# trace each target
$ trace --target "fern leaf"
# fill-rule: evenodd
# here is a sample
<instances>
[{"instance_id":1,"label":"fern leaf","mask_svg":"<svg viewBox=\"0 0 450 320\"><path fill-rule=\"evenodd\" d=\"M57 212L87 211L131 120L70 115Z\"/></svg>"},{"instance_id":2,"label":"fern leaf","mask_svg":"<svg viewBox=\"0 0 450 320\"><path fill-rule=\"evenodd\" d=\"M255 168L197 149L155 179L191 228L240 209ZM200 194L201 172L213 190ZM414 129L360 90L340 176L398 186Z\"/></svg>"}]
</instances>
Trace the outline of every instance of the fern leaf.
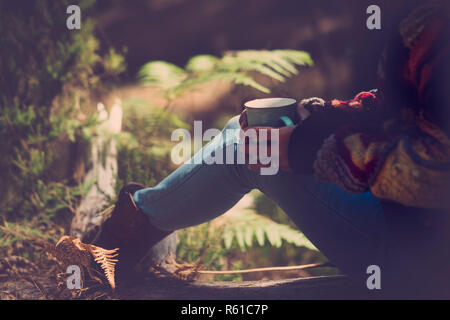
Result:
<instances>
[{"instance_id":1,"label":"fern leaf","mask_svg":"<svg viewBox=\"0 0 450 320\"><path fill-rule=\"evenodd\" d=\"M281 229L272 225L267 225L265 229L267 237L271 245L277 247L277 248L281 247L282 243L282 241L279 230Z\"/></svg>"},{"instance_id":2,"label":"fern leaf","mask_svg":"<svg viewBox=\"0 0 450 320\"><path fill-rule=\"evenodd\" d=\"M250 71L255 71L267 76L280 82L285 82L285 78L283 74L281 74L267 66L258 64L256 63L251 63L253 64L247 64L246 69Z\"/></svg>"},{"instance_id":3,"label":"fern leaf","mask_svg":"<svg viewBox=\"0 0 450 320\"><path fill-rule=\"evenodd\" d=\"M176 97L202 83L219 80L230 82L239 85L249 86L264 93L270 93L270 89L257 82L249 73L254 72L262 74L282 83L287 78L298 73L297 66L312 66L313 62L309 54L303 51L289 50L243 50L241 51L227 52L220 58L209 55L201 55L195 56L188 61L184 70L172 64L162 61L156 61L148 63L141 68L139 75L142 83L156 86L165 91L167 97Z\"/></svg>"},{"instance_id":4,"label":"fern leaf","mask_svg":"<svg viewBox=\"0 0 450 320\"><path fill-rule=\"evenodd\" d=\"M89 245L89 248L93 256L95 261L99 264L104 271L106 277L110 285L113 290L115 289L115 265L118 260L114 258L118 256L117 250L118 252L118 248L111 250L107 250L93 245Z\"/></svg>"},{"instance_id":5,"label":"fern leaf","mask_svg":"<svg viewBox=\"0 0 450 320\"><path fill-rule=\"evenodd\" d=\"M186 79L187 75L184 70L173 64L167 62L161 61L156 61L145 64L142 68L139 73L139 78L141 79L141 83L154 85L164 90L168 90L173 89L180 85L184 79Z\"/></svg>"},{"instance_id":6,"label":"fern leaf","mask_svg":"<svg viewBox=\"0 0 450 320\"><path fill-rule=\"evenodd\" d=\"M244 235L244 231L242 227L235 229L235 234L237 241L237 242L239 246L242 251L245 251L246 248Z\"/></svg>"},{"instance_id":7,"label":"fern leaf","mask_svg":"<svg viewBox=\"0 0 450 320\"><path fill-rule=\"evenodd\" d=\"M227 229L226 231L225 229L223 236L225 247L226 249L230 249L231 247L234 236L234 234L232 230L231 229Z\"/></svg>"},{"instance_id":8,"label":"fern leaf","mask_svg":"<svg viewBox=\"0 0 450 320\"><path fill-rule=\"evenodd\" d=\"M247 247L251 247L253 243L253 236L254 234L252 228L247 226L246 228L245 226L245 233L244 237L245 243Z\"/></svg>"},{"instance_id":9,"label":"fern leaf","mask_svg":"<svg viewBox=\"0 0 450 320\"><path fill-rule=\"evenodd\" d=\"M215 78L226 81L241 85L248 86L258 90L264 93L271 93L270 89L262 85L257 82L251 77L243 73L222 72L218 74Z\"/></svg>"},{"instance_id":10,"label":"fern leaf","mask_svg":"<svg viewBox=\"0 0 450 320\"><path fill-rule=\"evenodd\" d=\"M312 65L312 60L308 53L303 51L287 50L278 50L270 51L264 50L260 51L252 50L246 50L242 51L238 51L232 58L224 59L225 64L227 65L229 70L254 70L279 80L280 76L288 77L297 73L296 65L300 66L307 65ZM276 75L270 72L263 71L263 67L260 72L258 69L261 66L274 70Z\"/></svg>"},{"instance_id":11,"label":"fern leaf","mask_svg":"<svg viewBox=\"0 0 450 320\"><path fill-rule=\"evenodd\" d=\"M209 71L213 70L216 65L220 60L216 57L211 55L198 55L191 58L186 65L185 69L190 72L202 72Z\"/></svg>"},{"instance_id":12,"label":"fern leaf","mask_svg":"<svg viewBox=\"0 0 450 320\"><path fill-rule=\"evenodd\" d=\"M236 239L237 243L242 251L253 245L253 238L255 236L258 246L264 246L266 237L270 244L276 247L282 247L283 240L298 246L303 246L313 250L317 250L301 232L286 225L280 224L273 221L266 217L257 214L253 209L249 208L227 214L220 218L225 220L224 225L224 230L222 236L227 249L231 248L233 240Z\"/></svg>"},{"instance_id":13,"label":"fern leaf","mask_svg":"<svg viewBox=\"0 0 450 320\"><path fill-rule=\"evenodd\" d=\"M285 60L289 61L292 63L302 66L302 65L313 66L313 61L311 57L308 53L304 51L290 50L275 50L273 51L272 51L275 55L279 55L283 56Z\"/></svg>"},{"instance_id":14,"label":"fern leaf","mask_svg":"<svg viewBox=\"0 0 450 320\"><path fill-rule=\"evenodd\" d=\"M258 229L255 229L255 233L259 246L263 247L265 242L264 233L265 233L264 229L260 228L256 228Z\"/></svg>"}]
</instances>

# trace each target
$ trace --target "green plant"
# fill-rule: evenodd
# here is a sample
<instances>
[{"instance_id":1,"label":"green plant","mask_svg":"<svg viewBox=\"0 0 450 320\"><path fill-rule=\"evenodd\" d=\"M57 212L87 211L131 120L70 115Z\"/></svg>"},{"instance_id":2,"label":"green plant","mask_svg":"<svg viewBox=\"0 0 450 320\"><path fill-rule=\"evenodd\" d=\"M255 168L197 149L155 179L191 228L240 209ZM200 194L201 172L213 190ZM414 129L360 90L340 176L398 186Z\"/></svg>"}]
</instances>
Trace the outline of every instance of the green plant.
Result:
<instances>
[{"instance_id":1,"label":"green plant","mask_svg":"<svg viewBox=\"0 0 450 320\"><path fill-rule=\"evenodd\" d=\"M119 190L126 182L133 181L149 186L154 185L170 173L175 167L172 163L170 157L170 153L174 143L170 141L170 133L177 128L189 128L189 126L181 120L174 114L160 107L149 105L146 101L139 99L128 99L123 101L123 109L125 115L123 125L123 130L117 138L118 144L118 176L116 189Z\"/></svg>"},{"instance_id":2,"label":"green plant","mask_svg":"<svg viewBox=\"0 0 450 320\"><path fill-rule=\"evenodd\" d=\"M246 198L252 200L252 204L244 206L238 205L225 214L212 221L193 227L185 229L179 231L179 242L177 250L177 255L180 259L191 263L200 261L206 268L213 270L221 270L226 263L229 268L251 267L238 258L244 253L258 248L265 249L272 247L280 248L286 245L312 252L318 251L301 232L285 224L278 223L256 212L256 204L254 200L259 197L259 192L251 192ZM243 278L239 275L227 275L216 279L237 281Z\"/></svg>"},{"instance_id":3,"label":"green plant","mask_svg":"<svg viewBox=\"0 0 450 320\"><path fill-rule=\"evenodd\" d=\"M0 1L0 46L9 50L3 50L0 62L0 138L0 149L2 153L0 160L0 178L3 182L0 186L0 216L12 221L33 222L34 225L50 225L58 213L72 214L85 191L85 186L80 186L75 172L77 155L82 159L81 146L87 144L98 123L98 119L92 115L90 95L101 91L117 74L124 70L124 62L116 52L111 51L104 57L98 54L99 44L94 35L94 25L92 20L88 18L83 19L83 27L80 31L69 32L66 27L66 8L71 3L67 0L57 1L45 0L32 2L19 0L17 1ZM79 2L84 15L89 17L89 8L96 2L92 0L84 0Z\"/></svg>"},{"instance_id":4,"label":"green plant","mask_svg":"<svg viewBox=\"0 0 450 320\"><path fill-rule=\"evenodd\" d=\"M221 58L209 55L200 55L192 57L183 69L173 64L162 61L153 61L144 65L139 72L139 76L143 84L154 86L162 90L169 101L181 95L188 90L195 88L199 84L217 80L229 82L240 85L248 86L265 93L270 93L270 89L257 82L252 76L251 72L257 72L277 81L284 82L286 78L298 74L297 66L309 66L313 65L312 60L308 53L303 51L289 50L274 50L270 51L264 50L245 50L241 51L231 51L224 54Z\"/></svg>"},{"instance_id":5,"label":"green plant","mask_svg":"<svg viewBox=\"0 0 450 320\"><path fill-rule=\"evenodd\" d=\"M266 238L271 246L274 246L278 248L282 246L282 242L285 241L299 247L302 246L312 250L317 250L301 232L287 225L277 223L268 218L258 214L251 208L247 208L232 214L224 215L224 230L222 236L224 243L226 249L231 248L234 240L238 244L239 248L243 251L255 244L254 239L259 246L264 246Z\"/></svg>"}]
</instances>

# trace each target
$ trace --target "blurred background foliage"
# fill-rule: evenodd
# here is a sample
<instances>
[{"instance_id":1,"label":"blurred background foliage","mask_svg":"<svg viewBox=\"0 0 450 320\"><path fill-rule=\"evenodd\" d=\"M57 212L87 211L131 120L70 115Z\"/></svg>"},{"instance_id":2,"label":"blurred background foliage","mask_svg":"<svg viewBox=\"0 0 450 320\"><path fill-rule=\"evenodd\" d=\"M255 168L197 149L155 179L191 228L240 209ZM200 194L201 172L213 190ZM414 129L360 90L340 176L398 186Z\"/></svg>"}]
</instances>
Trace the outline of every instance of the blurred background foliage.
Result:
<instances>
[{"instance_id":1,"label":"blurred background foliage","mask_svg":"<svg viewBox=\"0 0 450 320\"><path fill-rule=\"evenodd\" d=\"M84 173L83 165L87 155L85 151L99 121L92 109L92 99L110 86L117 79L117 75L125 70L124 60L113 48L104 55L99 55L99 42L94 34L94 23L92 19L83 19L83 28L78 32L67 32L65 11L71 1L0 1L0 45L2 49L0 63L0 154L0 217L5 220L26 225L38 231L59 230L57 235L63 233L69 219L75 212L80 199L88 190L90 186L81 184ZM11 240L26 240L29 233L11 232L6 222L0 233L0 237L7 237ZM83 13L88 13L95 1L80 1Z\"/></svg>"},{"instance_id":2,"label":"blurred background foliage","mask_svg":"<svg viewBox=\"0 0 450 320\"><path fill-rule=\"evenodd\" d=\"M153 186L175 169L170 159L170 134L176 128L189 128L193 120L203 120L205 126L221 128L228 119L240 111L243 100L272 96L290 96L298 99L318 95L328 98L346 98L361 90L375 87L375 71L384 31L369 33L365 27L365 10L371 1L363 0L334 0L285 0L245 0L212 1L206 0L134 0L131 6L129 1L117 0L52 1L0 0L0 180L0 254L20 251L32 258L34 254L29 240L53 239L68 233L70 221L83 197L95 181L82 182L89 165L89 143L96 136L99 123L95 107L99 101L110 107L117 98L121 99L124 112L123 132L117 136L119 168L116 190L130 180ZM278 206L259 192L252 192L247 202L214 221L181 231L179 235L178 257L187 262L199 261L209 269L231 269L324 262L325 258L312 247ZM272 278L337 272L333 269L312 271L221 276L215 279L230 280ZM66 27L66 9L69 4L80 4L82 11L82 30L69 32ZM402 2L380 0L385 20Z\"/></svg>"}]
</instances>

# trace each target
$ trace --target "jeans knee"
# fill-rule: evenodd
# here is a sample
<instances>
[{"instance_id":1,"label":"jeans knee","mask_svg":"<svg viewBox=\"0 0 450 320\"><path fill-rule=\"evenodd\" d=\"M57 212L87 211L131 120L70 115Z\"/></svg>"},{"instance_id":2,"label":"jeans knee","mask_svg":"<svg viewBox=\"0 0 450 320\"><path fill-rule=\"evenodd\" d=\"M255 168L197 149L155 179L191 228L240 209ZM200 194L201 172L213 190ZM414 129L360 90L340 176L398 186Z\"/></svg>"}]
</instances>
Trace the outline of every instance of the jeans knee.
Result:
<instances>
[{"instance_id":1,"label":"jeans knee","mask_svg":"<svg viewBox=\"0 0 450 320\"><path fill-rule=\"evenodd\" d=\"M240 116L238 115L233 117L227 122L227 123L224 128L224 130L229 129L236 129L240 128L239 120Z\"/></svg>"}]
</instances>

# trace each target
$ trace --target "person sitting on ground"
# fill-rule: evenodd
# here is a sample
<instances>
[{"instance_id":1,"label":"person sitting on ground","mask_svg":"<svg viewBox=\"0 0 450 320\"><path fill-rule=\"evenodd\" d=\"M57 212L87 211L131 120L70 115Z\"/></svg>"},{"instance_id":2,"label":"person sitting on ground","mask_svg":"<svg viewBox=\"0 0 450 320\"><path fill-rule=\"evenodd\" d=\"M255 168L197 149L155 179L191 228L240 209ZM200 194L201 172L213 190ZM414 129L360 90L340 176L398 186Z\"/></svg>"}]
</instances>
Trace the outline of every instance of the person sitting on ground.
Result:
<instances>
[{"instance_id":1,"label":"person sitting on ground","mask_svg":"<svg viewBox=\"0 0 450 320\"><path fill-rule=\"evenodd\" d=\"M237 142L220 134L192 158L152 189L131 182L121 190L114 210L110 218L104 222L95 244L109 249L120 247L118 277L126 277L150 248L175 230L192 226L211 220L225 212L252 189L258 189L276 202L320 251L345 274L366 284L368 265L379 265L385 285L395 287L411 284L411 279L426 278L420 287L436 284L429 279L432 274L440 283L446 277L450 259L450 199L450 150L449 51L449 2L444 0L431 0L415 6L404 14L385 50L380 62L378 90L359 93L354 99L325 101L318 98L306 99L299 103L303 120L296 126L279 128L279 141L280 171L275 175L260 175L258 165L234 164L206 164L204 160L220 149ZM225 130L248 130L244 113L228 121ZM191 161L199 157L203 162Z\"/></svg>"}]
</instances>

